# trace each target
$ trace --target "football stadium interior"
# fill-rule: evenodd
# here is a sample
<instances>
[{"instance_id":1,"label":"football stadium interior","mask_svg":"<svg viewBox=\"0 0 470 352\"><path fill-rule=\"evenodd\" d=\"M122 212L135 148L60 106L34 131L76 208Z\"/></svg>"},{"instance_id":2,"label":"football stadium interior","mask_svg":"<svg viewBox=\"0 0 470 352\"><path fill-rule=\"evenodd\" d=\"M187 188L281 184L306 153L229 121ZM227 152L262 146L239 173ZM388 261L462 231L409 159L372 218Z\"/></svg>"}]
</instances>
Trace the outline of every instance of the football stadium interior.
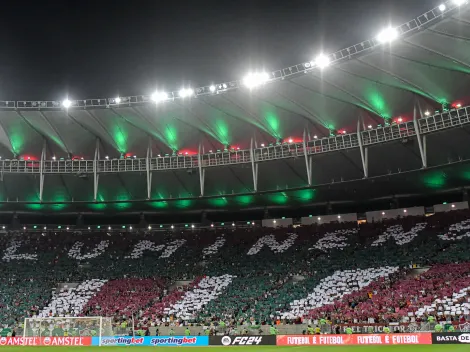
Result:
<instances>
[{"instance_id":1,"label":"football stadium interior","mask_svg":"<svg viewBox=\"0 0 470 352\"><path fill-rule=\"evenodd\" d=\"M468 198L470 175L470 8L466 0L451 0L402 25L385 29L377 36L333 53L324 53L308 62L271 72L254 72L240 80L141 96L78 100L71 97L62 101L0 101L0 275L0 345L47 345L146 346L388 344L470 343L470 327L470 214ZM433 346L412 346L427 351L441 350Z\"/></svg>"}]
</instances>

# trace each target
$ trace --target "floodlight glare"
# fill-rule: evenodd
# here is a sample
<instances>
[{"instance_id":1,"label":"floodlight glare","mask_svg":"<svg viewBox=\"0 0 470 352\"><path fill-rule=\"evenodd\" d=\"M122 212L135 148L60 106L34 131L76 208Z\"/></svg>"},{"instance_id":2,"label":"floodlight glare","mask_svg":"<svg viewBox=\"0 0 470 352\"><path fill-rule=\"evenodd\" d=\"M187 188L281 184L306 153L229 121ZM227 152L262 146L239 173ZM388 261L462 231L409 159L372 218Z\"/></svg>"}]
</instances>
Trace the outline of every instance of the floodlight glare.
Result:
<instances>
[{"instance_id":1,"label":"floodlight glare","mask_svg":"<svg viewBox=\"0 0 470 352\"><path fill-rule=\"evenodd\" d=\"M425 113L425 116L429 116L430 114L430 112L429 111L425 111L424 115Z\"/></svg>"},{"instance_id":2,"label":"floodlight glare","mask_svg":"<svg viewBox=\"0 0 470 352\"><path fill-rule=\"evenodd\" d=\"M168 99L168 97L167 93L163 92L157 92L159 91L155 92L151 95L151 100L157 103Z\"/></svg>"},{"instance_id":3,"label":"floodlight glare","mask_svg":"<svg viewBox=\"0 0 470 352\"><path fill-rule=\"evenodd\" d=\"M119 97L115 98L115 102L116 104L120 104L121 103L121 99L122 98Z\"/></svg>"},{"instance_id":4,"label":"floodlight glare","mask_svg":"<svg viewBox=\"0 0 470 352\"><path fill-rule=\"evenodd\" d=\"M389 43L397 39L399 35L399 33L397 29L390 27L381 31L376 38L380 43Z\"/></svg>"},{"instance_id":5,"label":"floodlight glare","mask_svg":"<svg viewBox=\"0 0 470 352\"><path fill-rule=\"evenodd\" d=\"M194 91L190 88L182 88L178 93L181 98L189 97L193 95L194 93Z\"/></svg>"},{"instance_id":6,"label":"floodlight glare","mask_svg":"<svg viewBox=\"0 0 470 352\"><path fill-rule=\"evenodd\" d=\"M444 4L440 4L442 5L439 5L438 9L442 12L444 12L446 9L446 5Z\"/></svg>"},{"instance_id":7,"label":"floodlight glare","mask_svg":"<svg viewBox=\"0 0 470 352\"><path fill-rule=\"evenodd\" d=\"M214 85L211 85L209 88L210 92L215 92L216 88Z\"/></svg>"},{"instance_id":8,"label":"floodlight glare","mask_svg":"<svg viewBox=\"0 0 470 352\"><path fill-rule=\"evenodd\" d=\"M330 64L330 58L327 56L323 54L320 54L315 60L315 65L321 69L328 67Z\"/></svg>"},{"instance_id":9,"label":"floodlight glare","mask_svg":"<svg viewBox=\"0 0 470 352\"><path fill-rule=\"evenodd\" d=\"M269 74L265 72L260 72L262 73L252 73L245 76L243 80L243 84L247 87L251 89L264 84L269 80Z\"/></svg>"},{"instance_id":10,"label":"floodlight glare","mask_svg":"<svg viewBox=\"0 0 470 352\"><path fill-rule=\"evenodd\" d=\"M63 107L65 107L67 110L71 105L72 104L71 101L69 99L65 99L65 101L64 99L62 103Z\"/></svg>"},{"instance_id":11,"label":"floodlight glare","mask_svg":"<svg viewBox=\"0 0 470 352\"><path fill-rule=\"evenodd\" d=\"M464 4L467 0L453 0L453 2L456 6L460 6Z\"/></svg>"}]
</instances>

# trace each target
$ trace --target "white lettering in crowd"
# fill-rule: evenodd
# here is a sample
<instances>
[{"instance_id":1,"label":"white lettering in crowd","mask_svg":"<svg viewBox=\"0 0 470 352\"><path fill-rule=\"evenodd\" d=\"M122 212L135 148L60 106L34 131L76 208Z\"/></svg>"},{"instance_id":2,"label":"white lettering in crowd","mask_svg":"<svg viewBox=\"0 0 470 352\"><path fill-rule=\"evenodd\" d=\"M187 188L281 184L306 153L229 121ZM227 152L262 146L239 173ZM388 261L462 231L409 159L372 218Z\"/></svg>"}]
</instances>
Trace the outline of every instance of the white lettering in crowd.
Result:
<instances>
[{"instance_id":1,"label":"white lettering in crowd","mask_svg":"<svg viewBox=\"0 0 470 352\"><path fill-rule=\"evenodd\" d=\"M406 233L401 225L395 225L391 226L386 230L384 234L380 235L378 239L371 244L371 246L379 246L381 245L391 238L395 240L397 244L401 246L410 242L419 235L417 234L426 228L427 223L419 223L414 226Z\"/></svg>"},{"instance_id":2,"label":"white lettering in crowd","mask_svg":"<svg viewBox=\"0 0 470 352\"><path fill-rule=\"evenodd\" d=\"M84 246L84 243L79 241L75 242L71 249L69 250L68 255L69 257L80 260L96 258L97 257L104 253L106 249L109 245L109 241L107 240L103 240L93 248L90 252L83 254L81 254L82 247Z\"/></svg>"},{"instance_id":3,"label":"white lettering in crowd","mask_svg":"<svg viewBox=\"0 0 470 352\"><path fill-rule=\"evenodd\" d=\"M148 240L142 240L137 243L132 251L130 255L126 256L125 258L137 259L143 257L143 253L146 251L158 252L163 251L159 258L168 258L179 248L187 241L179 238L179 240L175 240L171 242L166 245L163 244L157 245L153 242Z\"/></svg>"},{"instance_id":4,"label":"white lettering in crowd","mask_svg":"<svg viewBox=\"0 0 470 352\"><path fill-rule=\"evenodd\" d=\"M37 260L37 254L29 254L23 253L21 254L17 254L17 252L22 243L21 241L16 240L12 240L10 243L9 247L4 251L3 260L8 262L12 260Z\"/></svg>"},{"instance_id":5,"label":"white lettering in crowd","mask_svg":"<svg viewBox=\"0 0 470 352\"><path fill-rule=\"evenodd\" d=\"M299 236L296 234L289 234L289 236L285 241L279 242L276 240L274 235L269 235L261 237L250 249L247 253L247 255L254 255L260 252L263 247L266 246L271 249L275 253L282 253L289 249L293 245L295 240Z\"/></svg>"},{"instance_id":6,"label":"white lettering in crowd","mask_svg":"<svg viewBox=\"0 0 470 352\"><path fill-rule=\"evenodd\" d=\"M216 254L221 247L225 244L226 240L224 237L224 235L217 237L216 241L211 245L203 249L203 255L206 256L214 254Z\"/></svg>"},{"instance_id":7,"label":"white lettering in crowd","mask_svg":"<svg viewBox=\"0 0 470 352\"><path fill-rule=\"evenodd\" d=\"M441 240L450 241L454 241L469 237L470 237L470 219L468 219L455 224L451 225L446 233L442 234L438 234L438 236Z\"/></svg>"},{"instance_id":8,"label":"white lettering in crowd","mask_svg":"<svg viewBox=\"0 0 470 352\"><path fill-rule=\"evenodd\" d=\"M325 251L332 249L341 249L341 250L349 245L347 242L348 236L353 235L357 233L357 229L340 229L342 230L337 230L333 232L327 233L311 248L308 249L310 250L316 249L320 250Z\"/></svg>"}]
</instances>

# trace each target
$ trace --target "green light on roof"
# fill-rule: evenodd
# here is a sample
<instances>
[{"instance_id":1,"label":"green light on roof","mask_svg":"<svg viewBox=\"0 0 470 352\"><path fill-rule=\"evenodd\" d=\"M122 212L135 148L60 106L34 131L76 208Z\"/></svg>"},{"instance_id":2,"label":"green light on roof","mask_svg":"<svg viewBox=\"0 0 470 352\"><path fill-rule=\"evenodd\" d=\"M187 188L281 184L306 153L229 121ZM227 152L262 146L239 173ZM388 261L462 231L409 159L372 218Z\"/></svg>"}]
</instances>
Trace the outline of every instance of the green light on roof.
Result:
<instances>
[{"instance_id":1,"label":"green light on roof","mask_svg":"<svg viewBox=\"0 0 470 352\"><path fill-rule=\"evenodd\" d=\"M185 227L188 227L188 224L185 224Z\"/></svg>"},{"instance_id":2,"label":"green light on roof","mask_svg":"<svg viewBox=\"0 0 470 352\"><path fill-rule=\"evenodd\" d=\"M33 228L36 229L37 227L37 225L34 225Z\"/></svg>"},{"instance_id":3,"label":"green light on roof","mask_svg":"<svg viewBox=\"0 0 470 352\"><path fill-rule=\"evenodd\" d=\"M250 223L251 222L247 222L248 226Z\"/></svg>"},{"instance_id":4,"label":"green light on roof","mask_svg":"<svg viewBox=\"0 0 470 352\"><path fill-rule=\"evenodd\" d=\"M443 202L443 205L446 205L447 203L448 202Z\"/></svg>"},{"instance_id":5,"label":"green light on roof","mask_svg":"<svg viewBox=\"0 0 470 352\"><path fill-rule=\"evenodd\" d=\"M126 226L122 226L123 229L127 227Z\"/></svg>"},{"instance_id":6,"label":"green light on roof","mask_svg":"<svg viewBox=\"0 0 470 352\"><path fill-rule=\"evenodd\" d=\"M97 228L100 229L100 226L98 224Z\"/></svg>"},{"instance_id":7,"label":"green light on roof","mask_svg":"<svg viewBox=\"0 0 470 352\"><path fill-rule=\"evenodd\" d=\"M58 225L58 229L61 229L63 227L59 226Z\"/></svg>"},{"instance_id":8,"label":"green light on roof","mask_svg":"<svg viewBox=\"0 0 470 352\"><path fill-rule=\"evenodd\" d=\"M162 226L164 225L160 225L160 228L164 227Z\"/></svg>"},{"instance_id":9,"label":"green light on roof","mask_svg":"<svg viewBox=\"0 0 470 352\"><path fill-rule=\"evenodd\" d=\"M285 219L285 217L280 218L283 219Z\"/></svg>"},{"instance_id":10,"label":"green light on roof","mask_svg":"<svg viewBox=\"0 0 470 352\"><path fill-rule=\"evenodd\" d=\"M311 215L309 215L309 218L314 217Z\"/></svg>"},{"instance_id":11,"label":"green light on roof","mask_svg":"<svg viewBox=\"0 0 470 352\"><path fill-rule=\"evenodd\" d=\"M224 223L221 223L221 226L224 226Z\"/></svg>"}]
</instances>

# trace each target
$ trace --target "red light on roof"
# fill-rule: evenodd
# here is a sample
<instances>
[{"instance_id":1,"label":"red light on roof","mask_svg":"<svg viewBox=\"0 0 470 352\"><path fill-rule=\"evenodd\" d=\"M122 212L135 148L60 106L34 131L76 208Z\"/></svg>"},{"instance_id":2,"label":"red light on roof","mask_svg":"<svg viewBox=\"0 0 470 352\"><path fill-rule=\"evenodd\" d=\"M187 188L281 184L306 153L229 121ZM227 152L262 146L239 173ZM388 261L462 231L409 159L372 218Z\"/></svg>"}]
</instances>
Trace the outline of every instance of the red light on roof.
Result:
<instances>
[{"instance_id":1,"label":"red light on roof","mask_svg":"<svg viewBox=\"0 0 470 352\"><path fill-rule=\"evenodd\" d=\"M303 142L302 138L293 137L289 137L285 139L284 138L283 143L287 143L291 144L296 143L301 143Z\"/></svg>"},{"instance_id":2,"label":"red light on roof","mask_svg":"<svg viewBox=\"0 0 470 352\"><path fill-rule=\"evenodd\" d=\"M182 150L177 154L187 156L193 155L196 155L197 153L197 152L189 150Z\"/></svg>"},{"instance_id":3,"label":"red light on roof","mask_svg":"<svg viewBox=\"0 0 470 352\"><path fill-rule=\"evenodd\" d=\"M342 134L346 134L347 133L346 130L342 130L341 132Z\"/></svg>"},{"instance_id":4,"label":"red light on roof","mask_svg":"<svg viewBox=\"0 0 470 352\"><path fill-rule=\"evenodd\" d=\"M31 161L39 160L34 156L29 155L25 155L20 158L21 159Z\"/></svg>"}]
</instances>

